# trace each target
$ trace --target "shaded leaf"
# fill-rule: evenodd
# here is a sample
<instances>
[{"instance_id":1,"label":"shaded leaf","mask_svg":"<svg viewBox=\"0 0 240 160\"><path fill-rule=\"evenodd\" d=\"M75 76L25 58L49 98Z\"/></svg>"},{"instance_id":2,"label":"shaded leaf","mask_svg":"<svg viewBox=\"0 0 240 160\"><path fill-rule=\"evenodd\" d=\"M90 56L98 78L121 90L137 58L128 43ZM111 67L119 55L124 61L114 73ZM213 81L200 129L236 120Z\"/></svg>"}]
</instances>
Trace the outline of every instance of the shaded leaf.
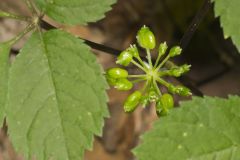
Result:
<instances>
[{"instance_id":1,"label":"shaded leaf","mask_svg":"<svg viewBox=\"0 0 240 160\"><path fill-rule=\"evenodd\" d=\"M7 109L7 121L9 125L9 135L16 150L24 154L27 160L35 156L37 160L46 160L50 159L63 160L77 160L82 159L84 150L91 148L94 134L101 135L103 124L103 118L109 115L106 104L107 98L105 91L107 85L94 55L90 52L88 47L80 40L69 34L59 30L53 30L44 33L41 37L39 33L34 33L20 52L10 70L9 95L9 105Z\"/></svg>"},{"instance_id":2,"label":"shaded leaf","mask_svg":"<svg viewBox=\"0 0 240 160\"><path fill-rule=\"evenodd\" d=\"M0 44L0 122L1 126L3 124L3 120L5 116L5 108L7 100L8 86L8 82L9 64L9 59L10 47L11 47L9 43L4 43Z\"/></svg>"},{"instance_id":3,"label":"shaded leaf","mask_svg":"<svg viewBox=\"0 0 240 160\"><path fill-rule=\"evenodd\" d=\"M148 159L153 160L222 160L235 160L239 159L240 155L240 98L235 96L228 99L214 98L207 97L203 98L195 98L191 101L181 103L181 107L174 110L169 116L159 119L155 124L152 130L144 135L142 139L143 143L133 151L139 160L144 160Z\"/></svg>"},{"instance_id":4,"label":"shaded leaf","mask_svg":"<svg viewBox=\"0 0 240 160\"><path fill-rule=\"evenodd\" d=\"M100 0L102 1L96 0L35 0L36 3L39 8L46 14L50 17L59 22L66 24L74 25L75 24L85 24L88 22L94 22L103 18L104 18L104 13L110 10L111 9L111 5L115 3L117 1L115 0Z\"/></svg>"},{"instance_id":5,"label":"shaded leaf","mask_svg":"<svg viewBox=\"0 0 240 160\"><path fill-rule=\"evenodd\" d=\"M240 26L239 28L240 22L239 18L240 12L239 8L240 4L240 1L238 0L211 0L215 2L214 11L215 9L215 15L216 17L220 16L220 21L224 31L224 37L226 38L231 37L233 41L240 52Z\"/></svg>"}]
</instances>

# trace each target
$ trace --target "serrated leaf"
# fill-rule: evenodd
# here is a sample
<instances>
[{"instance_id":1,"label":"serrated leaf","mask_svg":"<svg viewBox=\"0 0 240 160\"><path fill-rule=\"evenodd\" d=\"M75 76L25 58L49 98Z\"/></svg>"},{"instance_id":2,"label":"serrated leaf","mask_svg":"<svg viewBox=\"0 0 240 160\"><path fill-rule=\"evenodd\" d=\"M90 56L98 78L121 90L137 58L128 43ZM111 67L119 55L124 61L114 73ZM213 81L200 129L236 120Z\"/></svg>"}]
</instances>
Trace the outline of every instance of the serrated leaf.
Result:
<instances>
[{"instance_id":1,"label":"serrated leaf","mask_svg":"<svg viewBox=\"0 0 240 160\"><path fill-rule=\"evenodd\" d=\"M191 101L181 103L181 107L173 110L173 111L169 116L159 119L155 124L152 130L144 135L142 139L143 143L133 151L139 160L147 160L145 159L154 160L238 160L240 157L240 98L235 96L228 99L214 98L207 97L203 98L195 98Z\"/></svg>"},{"instance_id":2,"label":"serrated leaf","mask_svg":"<svg viewBox=\"0 0 240 160\"><path fill-rule=\"evenodd\" d=\"M104 13L110 10L111 9L111 5L115 3L117 1L115 0L100 0L102 1L96 0L35 0L35 1L37 5L42 11L42 12L46 14L50 17L59 22L62 23L70 25L81 24L85 24L89 22L94 22L103 18L104 18Z\"/></svg>"},{"instance_id":3,"label":"serrated leaf","mask_svg":"<svg viewBox=\"0 0 240 160\"><path fill-rule=\"evenodd\" d=\"M1 44L0 45L0 125L4 124L3 123L3 120L5 116L5 109L7 100L8 86L8 82L9 64L9 59L10 47L10 43L3 43Z\"/></svg>"},{"instance_id":4,"label":"serrated leaf","mask_svg":"<svg viewBox=\"0 0 240 160\"><path fill-rule=\"evenodd\" d=\"M9 128L9 134L13 144L17 151L24 154L27 160L34 157L38 160L46 160L50 159L63 160L77 160L82 159L84 150L89 149L92 145L94 134L100 135L103 124L103 118L109 115L106 104L107 98L105 91L107 85L94 55L90 52L88 47L80 40L69 34L59 30L53 30L44 33L41 37L39 33L34 33L20 52L10 70L9 95L9 104L7 110L7 120Z\"/></svg>"},{"instance_id":5,"label":"serrated leaf","mask_svg":"<svg viewBox=\"0 0 240 160\"><path fill-rule=\"evenodd\" d=\"M216 17L220 16L220 21L224 31L224 37L226 38L231 37L233 41L240 52L240 26L239 28L240 23L239 18L240 12L239 8L240 4L240 1L238 0L211 0L215 2L214 11L215 11L215 15Z\"/></svg>"}]
</instances>

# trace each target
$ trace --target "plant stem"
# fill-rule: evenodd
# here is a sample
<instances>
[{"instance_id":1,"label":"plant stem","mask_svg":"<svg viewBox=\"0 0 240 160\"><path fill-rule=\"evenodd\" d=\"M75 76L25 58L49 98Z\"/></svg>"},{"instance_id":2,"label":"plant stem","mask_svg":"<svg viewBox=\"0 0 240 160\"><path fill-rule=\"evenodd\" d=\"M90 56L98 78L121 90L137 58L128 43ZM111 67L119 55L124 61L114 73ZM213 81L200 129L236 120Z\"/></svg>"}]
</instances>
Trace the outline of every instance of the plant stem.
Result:
<instances>
[{"instance_id":1,"label":"plant stem","mask_svg":"<svg viewBox=\"0 0 240 160\"><path fill-rule=\"evenodd\" d=\"M147 80L144 85L144 86L141 90L142 93L145 93L145 91L147 88L149 84L149 80Z\"/></svg>"},{"instance_id":2,"label":"plant stem","mask_svg":"<svg viewBox=\"0 0 240 160\"><path fill-rule=\"evenodd\" d=\"M24 21L30 22L28 21L30 21L29 17L27 17L21 16L6 12L2 11L0 11L0 17L8 18L13 19Z\"/></svg>"},{"instance_id":3,"label":"plant stem","mask_svg":"<svg viewBox=\"0 0 240 160\"><path fill-rule=\"evenodd\" d=\"M146 80L144 78L141 78L131 81L132 83L136 83Z\"/></svg>"},{"instance_id":4,"label":"plant stem","mask_svg":"<svg viewBox=\"0 0 240 160\"><path fill-rule=\"evenodd\" d=\"M167 87L169 87L171 84L160 78L157 78L156 81L163 85Z\"/></svg>"},{"instance_id":5,"label":"plant stem","mask_svg":"<svg viewBox=\"0 0 240 160\"><path fill-rule=\"evenodd\" d=\"M160 90L155 80L153 80L153 83L156 90L159 96L161 96L162 95Z\"/></svg>"},{"instance_id":6,"label":"plant stem","mask_svg":"<svg viewBox=\"0 0 240 160\"><path fill-rule=\"evenodd\" d=\"M167 55L164 60L160 63L156 69L157 70L158 70L167 62L170 57L170 55Z\"/></svg>"},{"instance_id":7,"label":"plant stem","mask_svg":"<svg viewBox=\"0 0 240 160\"><path fill-rule=\"evenodd\" d=\"M22 32L12 39L8 41L11 45L13 45L23 37L29 32L33 30L35 28L35 24L33 23L31 24L29 24Z\"/></svg>"},{"instance_id":8,"label":"plant stem","mask_svg":"<svg viewBox=\"0 0 240 160\"><path fill-rule=\"evenodd\" d=\"M140 78L138 77L142 78L147 76L146 75L128 75L129 78Z\"/></svg>"},{"instance_id":9,"label":"plant stem","mask_svg":"<svg viewBox=\"0 0 240 160\"><path fill-rule=\"evenodd\" d=\"M137 57L137 59L146 70L145 65L141 58L139 57Z\"/></svg>"},{"instance_id":10,"label":"plant stem","mask_svg":"<svg viewBox=\"0 0 240 160\"><path fill-rule=\"evenodd\" d=\"M153 67L151 58L151 54L149 49L146 49L148 62L151 68Z\"/></svg>"},{"instance_id":11,"label":"plant stem","mask_svg":"<svg viewBox=\"0 0 240 160\"><path fill-rule=\"evenodd\" d=\"M131 62L135 65L141 69L145 72L146 72L148 71L144 68L142 67L144 66L142 66L134 60L133 61L133 58Z\"/></svg>"}]
</instances>

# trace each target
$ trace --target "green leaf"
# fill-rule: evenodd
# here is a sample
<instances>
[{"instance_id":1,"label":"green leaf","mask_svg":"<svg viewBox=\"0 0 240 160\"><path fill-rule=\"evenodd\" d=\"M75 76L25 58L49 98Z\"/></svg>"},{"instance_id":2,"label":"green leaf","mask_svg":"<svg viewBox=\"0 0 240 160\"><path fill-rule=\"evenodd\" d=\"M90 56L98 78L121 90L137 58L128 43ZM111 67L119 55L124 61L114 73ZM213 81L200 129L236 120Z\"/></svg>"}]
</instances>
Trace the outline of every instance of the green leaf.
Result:
<instances>
[{"instance_id":1,"label":"green leaf","mask_svg":"<svg viewBox=\"0 0 240 160\"><path fill-rule=\"evenodd\" d=\"M3 43L1 44L0 45L0 125L4 124L3 123L3 120L5 116L5 108L7 100L8 86L8 80L9 66L9 62L10 44L8 43Z\"/></svg>"},{"instance_id":2,"label":"green leaf","mask_svg":"<svg viewBox=\"0 0 240 160\"><path fill-rule=\"evenodd\" d=\"M43 13L47 14L48 16L61 23L72 25L79 24L85 24L88 22L94 22L100 19L104 18L104 13L110 10L111 9L111 5L115 3L117 1L115 0L100 0L102 1L96 0L35 0L36 3Z\"/></svg>"},{"instance_id":3,"label":"green leaf","mask_svg":"<svg viewBox=\"0 0 240 160\"><path fill-rule=\"evenodd\" d=\"M69 34L59 30L53 30L40 35L40 33L34 33L16 59L10 70L9 95L9 104L7 110L7 120L9 128L9 134L13 144L17 151L23 153L27 160L34 157L38 160L47 160L51 159L62 160L78 160L83 158L84 149L91 148L94 134L101 135L104 117L108 116L108 112L106 104L107 98L105 91L107 86L100 67L97 63L94 55L89 51L89 47L85 45L82 41Z\"/></svg>"},{"instance_id":4,"label":"green leaf","mask_svg":"<svg viewBox=\"0 0 240 160\"><path fill-rule=\"evenodd\" d=\"M236 96L232 96L227 99L205 97L205 98L195 98L191 101L181 103L181 107L173 110L173 111L169 116L159 119L155 124L152 130L144 135L142 139L143 143L133 151L139 160L147 160L145 159L154 160L235 160L239 159L240 155L240 98Z\"/></svg>"},{"instance_id":5,"label":"green leaf","mask_svg":"<svg viewBox=\"0 0 240 160\"><path fill-rule=\"evenodd\" d=\"M238 0L213 0L215 3L214 9L215 11L215 15L216 17L220 16L220 21L224 31L224 37L226 38L231 37L233 41L240 52L240 20L239 22L240 9L239 11L240 1Z\"/></svg>"}]
</instances>

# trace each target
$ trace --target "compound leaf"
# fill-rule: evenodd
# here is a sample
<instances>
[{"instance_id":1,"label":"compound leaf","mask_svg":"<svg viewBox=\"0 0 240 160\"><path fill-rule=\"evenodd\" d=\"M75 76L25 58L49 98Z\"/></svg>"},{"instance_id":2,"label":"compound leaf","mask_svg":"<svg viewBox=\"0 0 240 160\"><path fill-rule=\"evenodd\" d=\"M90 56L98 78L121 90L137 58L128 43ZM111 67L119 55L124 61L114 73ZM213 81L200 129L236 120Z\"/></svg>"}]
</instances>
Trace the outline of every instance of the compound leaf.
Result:
<instances>
[{"instance_id":1,"label":"compound leaf","mask_svg":"<svg viewBox=\"0 0 240 160\"><path fill-rule=\"evenodd\" d=\"M239 18L240 12L239 8L240 4L240 1L238 0L212 0L216 3L215 4L214 8L216 17L220 16L220 21L224 31L224 37L226 38L231 37L233 41L240 52L240 26L239 28L240 23Z\"/></svg>"},{"instance_id":2,"label":"compound leaf","mask_svg":"<svg viewBox=\"0 0 240 160\"><path fill-rule=\"evenodd\" d=\"M235 160L239 159L240 155L240 98L236 96L232 96L227 99L205 97L205 98L195 98L191 101L181 103L181 107L176 109L167 117L161 118L156 122L152 130L148 132L142 137L143 143L133 151L139 160L181 160Z\"/></svg>"},{"instance_id":3,"label":"compound leaf","mask_svg":"<svg viewBox=\"0 0 240 160\"><path fill-rule=\"evenodd\" d=\"M10 44L8 43L4 43L0 44L0 125L2 125L4 117L5 117L5 109L7 100L8 86L8 80L9 66L9 62Z\"/></svg>"},{"instance_id":4,"label":"compound leaf","mask_svg":"<svg viewBox=\"0 0 240 160\"><path fill-rule=\"evenodd\" d=\"M104 13L110 10L111 9L111 5L115 3L117 1L115 0L100 0L102 1L96 0L35 0L35 1L37 5L43 13L47 14L48 16L61 23L72 25L79 24L85 24L88 22L94 22L100 19L104 18Z\"/></svg>"},{"instance_id":5,"label":"compound leaf","mask_svg":"<svg viewBox=\"0 0 240 160\"><path fill-rule=\"evenodd\" d=\"M88 47L80 40L69 34L59 30L53 30L42 34L34 33L20 52L10 70L9 95L9 103L7 109L7 120L9 127L9 134L13 144L17 151L24 154L27 160L34 157L39 160L47 160L51 159L62 160L77 160L82 159L84 150L91 148L94 134L100 136L104 118L109 115L106 104L107 98L105 91L107 86L100 67L97 63L95 57L90 51Z\"/></svg>"}]
</instances>

